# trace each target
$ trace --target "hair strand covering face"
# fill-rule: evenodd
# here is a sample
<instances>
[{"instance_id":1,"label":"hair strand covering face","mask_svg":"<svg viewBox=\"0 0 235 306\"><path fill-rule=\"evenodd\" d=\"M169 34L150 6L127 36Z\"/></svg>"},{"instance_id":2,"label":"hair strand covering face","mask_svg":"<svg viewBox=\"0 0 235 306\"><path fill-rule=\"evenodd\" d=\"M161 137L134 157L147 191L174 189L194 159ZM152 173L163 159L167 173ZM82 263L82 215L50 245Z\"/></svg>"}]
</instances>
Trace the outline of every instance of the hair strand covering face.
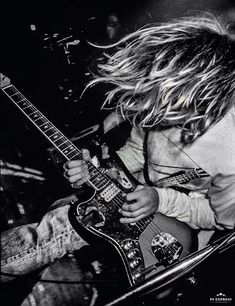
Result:
<instances>
[{"instance_id":1,"label":"hair strand covering face","mask_svg":"<svg viewBox=\"0 0 235 306\"><path fill-rule=\"evenodd\" d=\"M235 42L228 30L219 20L209 14L205 16L180 18L167 23L150 25L144 27L128 35L115 44L104 48L115 48L114 52L107 59L107 63L100 65L100 75L90 82L87 87L103 82L113 85L111 90L107 92L106 98L103 107L112 107L112 101L121 112L123 116L134 124L146 128L160 127L164 125L178 124L182 132L182 141L189 143L193 141L224 116L232 104L232 99L235 89Z\"/></svg>"}]
</instances>

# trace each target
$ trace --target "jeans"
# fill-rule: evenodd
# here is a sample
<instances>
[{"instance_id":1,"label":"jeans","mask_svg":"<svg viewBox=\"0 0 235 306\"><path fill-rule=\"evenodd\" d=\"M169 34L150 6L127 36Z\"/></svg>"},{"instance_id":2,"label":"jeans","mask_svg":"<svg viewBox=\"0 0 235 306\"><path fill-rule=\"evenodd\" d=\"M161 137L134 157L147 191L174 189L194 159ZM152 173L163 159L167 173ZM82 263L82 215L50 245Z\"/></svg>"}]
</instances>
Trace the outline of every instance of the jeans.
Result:
<instances>
[{"instance_id":1,"label":"jeans","mask_svg":"<svg viewBox=\"0 0 235 306\"><path fill-rule=\"evenodd\" d=\"M26 274L53 262L54 260L62 257L66 254L71 253L76 250L87 244L75 231L68 220L68 210L71 197L69 197L53 203L55 208L47 212L43 217L39 223L34 223L20 226L6 231L1 234L1 271L4 273L8 273L20 275ZM2 275L0 280L3 282L13 279L10 277Z\"/></svg>"}]
</instances>

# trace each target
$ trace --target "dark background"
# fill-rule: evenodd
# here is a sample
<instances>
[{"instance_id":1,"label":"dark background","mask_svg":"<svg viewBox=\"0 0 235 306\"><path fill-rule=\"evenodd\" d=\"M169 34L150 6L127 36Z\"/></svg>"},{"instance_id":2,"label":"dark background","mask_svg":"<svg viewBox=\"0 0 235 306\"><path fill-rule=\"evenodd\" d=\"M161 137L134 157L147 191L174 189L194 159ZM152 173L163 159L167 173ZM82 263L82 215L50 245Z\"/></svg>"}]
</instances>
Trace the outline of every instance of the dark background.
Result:
<instances>
[{"instance_id":1,"label":"dark background","mask_svg":"<svg viewBox=\"0 0 235 306\"><path fill-rule=\"evenodd\" d=\"M1 4L1 14L0 71L9 77L14 85L59 128L70 138L75 137L86 128L101 123L110 111L100 110L107 87L99 86L88 91L81 97L84 88L97 64L97 59L101 54L87 43L88 40L98 44L109 43L106 33L107 16L111 13L116 13L120 22L120 37L148 23L168 20L169 18L204 12L211 12L228 22L235 31L235 0L170 0L132 1L128 0L110 1L81 0L43 1L23 1L7 1ZM1 93L0 98L0 158L2 162L1 169L8 169L9 165L19 165L25 172L24 167L28 167L42 172L44 180L40 181L18 175L1 173L1 230L8 229L25 223L38 221L52 202L61 197L66 196L72 192L60 171L60 162L56 161L48 150L50 146L45 140L23 117L15 108L11 101ZM204 277L205 283L201 283L201 291L207 287L206 293L208 301L210 294L213 298L218 290L225 290L229 288L227 296L231 295L230 280L231 275L227 276L227 267L221 268L221 258L217 258L216 268L213 264L209 273L213 276L209 280ZM69 54L65 54L65 44L60 43L61 39L71 42L79 40L77 45L68 47ZM77 145L86 146L88 139L82 142ZM24 209L24 214L19 210L21 204ZM224 256L222 262L229 262ZM216 272L220 266L220 274Z\"/></svg>"},{"instance_id":2,"label":"dark background","mask_svg":"<svg viewBox=\"0 0 235 306\"><path fill-rule=\"evenodd\" d=\"M90 90L80 97L85 85L91 77L90 72L96 66L97 50L88 45L87 40L100 44L109 42L105 30L108 14L113 12L118 15L120 23L120 36L140 27L146 23L164 21L174 17L203 12L211 12L221 17L233 27L235 23L235 5L234 0L178 0L132 1L128 0L110 1L105 0L97 1L93 0L33 1L5 1L1 6L1 45L0 70L9 77L14 85L53 122L70 137L87 127L103 120L107 115L108 111L100 111L106 88L101 86ZM5 141L16 141L21 150L30 155L30 160L38 159L37 151L42 147L36 145L40 138L35 134L31 135L31 127L24 121L19 113L14 111L5 98L1 96L1 109L0 126L3 135L9 132L14 134ZM76 40L81 41L78 45L69 47L70 63L64 49L65 44L59 44L60 39L66 39L70 42ZM36 150L35 158L32 149Z\"/></svg>"}]
</instances>

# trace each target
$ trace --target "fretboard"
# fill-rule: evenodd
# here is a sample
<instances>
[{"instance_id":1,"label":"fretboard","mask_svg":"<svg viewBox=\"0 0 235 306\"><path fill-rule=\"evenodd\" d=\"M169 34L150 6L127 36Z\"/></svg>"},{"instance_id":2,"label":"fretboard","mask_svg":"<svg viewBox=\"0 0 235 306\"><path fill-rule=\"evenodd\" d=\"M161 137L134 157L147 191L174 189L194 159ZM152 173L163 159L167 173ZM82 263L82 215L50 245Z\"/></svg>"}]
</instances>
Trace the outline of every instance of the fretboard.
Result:
<instances>
[{"instance_id":1,"label":"fretboard","mask_svg":"<svg viewBox=\"0 0 235 306\"><path fill-rule=\"evenodd\" d=\"M64 136L62 132L53 125L33 104L11 84L2 88L3 92L9 97L20 110L48 140L60 153L64 156L65 160L69 160L82 159L82 153L68 138ZM95 189L100 190L109 183L110 183L110 179L105 175L98 170L91 162L87 162L89 172L90 176L89 182Z\"/></svg>"},{"instance_id":2,"label":"fretboard","mask_svg":"<svg viewBox=\"0 0 235 306\"><path fill-rule=\"evenodd\" d=\"M170 176L172 177L167 177L157 181L156 184L157 187L168 187L180 184L184 184L196 179L208 176L208 174L202 169L190 169L184 173L176 175Z\"/></svg>"}]
</instances>

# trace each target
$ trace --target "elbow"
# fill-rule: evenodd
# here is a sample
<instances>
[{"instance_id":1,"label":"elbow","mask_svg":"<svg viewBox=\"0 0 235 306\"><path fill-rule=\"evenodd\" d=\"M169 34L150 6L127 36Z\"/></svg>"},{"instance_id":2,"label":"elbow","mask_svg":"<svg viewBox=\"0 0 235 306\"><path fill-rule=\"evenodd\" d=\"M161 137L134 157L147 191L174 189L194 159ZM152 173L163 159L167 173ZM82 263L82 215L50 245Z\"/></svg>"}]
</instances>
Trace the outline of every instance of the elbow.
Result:
<instances>
[{"instance_id":1,"label":"elbow","mask_svg":"<svg viewBox=\"0 0 235 306\"><path fill-rule=\"evenodd\" d=\"M234 211L231 215L231 213L217 213L215 214L215 218L216 224L223 229L232 230L235 228L235 209L234 207Z\"/></svg>"}]
</instances>

